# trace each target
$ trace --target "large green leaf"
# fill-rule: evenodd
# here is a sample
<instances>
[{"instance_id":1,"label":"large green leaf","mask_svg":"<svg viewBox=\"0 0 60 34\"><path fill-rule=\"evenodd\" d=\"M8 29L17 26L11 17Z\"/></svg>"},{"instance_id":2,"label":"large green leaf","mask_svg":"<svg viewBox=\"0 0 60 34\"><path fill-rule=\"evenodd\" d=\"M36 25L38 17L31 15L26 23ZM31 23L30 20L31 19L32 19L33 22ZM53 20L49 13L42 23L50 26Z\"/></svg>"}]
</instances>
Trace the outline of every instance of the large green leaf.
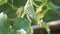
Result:
<instances>
[{"instance_id":1,"label":"large green leaf","mask_svg":"<svg viewBox=\"0 0 60 34\"><path fill-rule=\"evenodd\" d=\"M0 0L0 6L6 3L7 3L8 0Z\"/></svg>"},{"instance_id":2,"label":"large green leaf","mask_svg":"<svg viewBox=\"0 0 60 34\"><path fill-rule=\"evenodd\" d=\"M10 28L10 24L6 14L0 13L0 34L15 34L15 33L14 29L12 29Z\"/></svg>"},{"instance_id":3,"label":"large green leaf","mask_svg":"<svg viewBox=\"0 0 60 34\"><path fill-rule=\"evenodd\" d=\"M15 18L14 20L13 27L15 30L25 29L23 30L28 31L30 27L30 24L28 20L27 19L18 17L19 18Z\"/></svg>"},{"instance_id":4,"label":"large green leaf","mask_svg":"<svg viewBox=\"0 0 60 34\"><path fill-rule=\"evenodd\" d=\"M2 13L0 13L0 34L7 34L9 26L8 23L7 19L7 15Z\"/></svg>"},{"instance_id":5,"label":"large green leaf","mask_svg":"<svg viewBox=\"0 0 60 34\"><path fill-rule=\"evenodd\" d=\"M12 19L13 23L12 24L13 24L13 26L9 22L7 18L7 15L6 14L0 13L0 34L18 34L19 32L22 33L22 31L25 33L25 31L28 31L30 27L30 24L29 21L26 19L25 18L20 18L20 17L18 17L13 20ZM24 29L24 30L21 30L21 29ZM26 30L24 31L24 30ZM11 27L10 26L11 26Z\"/></svg>"}]
</instances>

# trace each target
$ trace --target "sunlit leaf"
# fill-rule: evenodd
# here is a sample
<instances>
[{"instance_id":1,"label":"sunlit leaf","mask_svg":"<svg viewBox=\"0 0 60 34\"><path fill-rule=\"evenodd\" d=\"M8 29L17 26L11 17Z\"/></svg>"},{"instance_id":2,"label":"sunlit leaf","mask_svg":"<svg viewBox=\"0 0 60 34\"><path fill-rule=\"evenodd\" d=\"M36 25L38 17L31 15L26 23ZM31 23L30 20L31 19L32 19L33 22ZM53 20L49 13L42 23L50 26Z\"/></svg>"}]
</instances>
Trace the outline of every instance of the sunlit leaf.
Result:
<instances>
[{"instance_id":1,"label":"sunlit leaf","mask_svg":"<svg viewBox=\"0 0 60 34\"><path fill-rule=\"evenodd\" d=\"M0 6L6 3L7 3L8 0L0 0Z\"/></svg>"},{"instance_id":2,"label":"sunlit leaf","mask_svg":"<svg viewBox=\"0 0 60 34\"><path fill-rule=\"evenodd\" d=\"M21 17L23 11L23 7L22 7L18 8L18 10L16 12L17 16Z\"/></svg>"},{"instance_id":3,"label":"sunlit leaf","mask_svg":"<svg viewBox=\"0 0 60 34\"><path fill-rule=\"evenodd\" d=\"M7 15L5 14L2 13L4 12L0 13L0 34L7 34L8 30L9 26L8 28L8 24L7 21L8 23L7 19ZM6 25L7 25L7 26L6 27Z\"/></svg>"},{"instance_id":4,"label":"sunlit leaf","mask_svg":"<svg viewBox=\"0 0 60 34\"><path fill-rule=\"evenodd\" d=\"M17 34L26 34L27 32L23 29L19 29L21 30L17 30Z\"/></svg>"},{"instance_id":5,"label":"sunlit leaf","mask_svg":"<svg viewBox=\"0 0 60 34\"><path fill-rule=\"evenodd\" d=\"M5 24L7 19L7 15L5 14L2 13L4 12L0 13L0 26L4 26L2 25Z\"/></svg>"}]
</instances>

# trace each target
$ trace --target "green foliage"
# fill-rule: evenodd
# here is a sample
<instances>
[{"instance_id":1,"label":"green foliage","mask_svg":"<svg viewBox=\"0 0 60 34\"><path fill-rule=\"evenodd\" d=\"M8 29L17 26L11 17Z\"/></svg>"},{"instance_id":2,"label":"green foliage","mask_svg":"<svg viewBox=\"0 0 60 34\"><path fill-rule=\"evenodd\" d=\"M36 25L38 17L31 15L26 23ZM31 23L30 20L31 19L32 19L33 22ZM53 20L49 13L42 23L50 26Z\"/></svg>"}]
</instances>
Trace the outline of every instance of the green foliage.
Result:
<instances>
[{"instance_id":1,"label":"green foliage","mask_svg":"<svg viewBox=\"0 0 60 34\"><path fill-rule=\"evenodd\" d=\"M0 6L6 3L7 3L8 0L0 0Z\"/></svg>"},{"instance_id":2,"label":"green foliage","mask_svg":"<svg viewBox=\"0 0 60 34\"><path fill-rule=\"evenodd\" d=\"M16 32L21 29L25 29L23 30L28 31L30 27L29 21L27 19L18 17L13 20L12 19L13 25L14 26L11 25L9 20L8 19L6 14L1 13L0 16L0 34L18 34Z\"/></svg>"},{"instance_id":3,"label":"green foliage","mask_svg":"<svg viewBox=\"0 0 60 34\"><path fill-rule=\"evenodd\" d=\"M22 18L18 17L19 18L16 18L12 21L14 22L13 26L15 30L18 30L22 28L27 31L29 30L30 26L29 22L26 18Z\"/></svg>"},{"instance_id":4,"label":"green foliage","mask_svg":"<svg viewBox=\"0 0 60 34\"><path fill-rule=\"evenodd\" d=\"M36 17L37 19L37 15L34 10L33 5L33 1L32 0L28 0L24 8L25 11L28 16L29 17L35 20L37 20Z\"/></svg>"},{"instance_id":5,"label":"green foliage","mask_svg":"<svg viewBox=\"0 0 60 34\"><path fill-rule=\"evenodd\" d=\"M54 4L50 0L0 0L0 12L2 12L2 13L0 13L0 34L33 34L33 33L31 33L31 31L30 31L30 27L33 22L33 24L36 24L41 26L44 27L48 33L48 34L50 34L50 29L49 29L49 26L44 22L45 21L47 20L47 21L50 21L50 20L55 20L53 19L55 17L56 18L54 15L55 15L57 14L60 15L60 12L59 11L60 11L60 6L57 6ZM51 16L54 16L54 17L51 17ZM43 18L44 18L44 21L43 21ZM50 12L53 11L53 12ZM51 18L51 19L48 19ZM40 2L38 3L38 2ZM4 14L4 13L6 13ZM46 15L46 14L48 14ZM37 3L36 3L37 2ZM38 4L39 4L39 5ZM55 13L54 13L55 12ZM52 14L51 13L52 13Z\"/></svg>"}]
</instances>

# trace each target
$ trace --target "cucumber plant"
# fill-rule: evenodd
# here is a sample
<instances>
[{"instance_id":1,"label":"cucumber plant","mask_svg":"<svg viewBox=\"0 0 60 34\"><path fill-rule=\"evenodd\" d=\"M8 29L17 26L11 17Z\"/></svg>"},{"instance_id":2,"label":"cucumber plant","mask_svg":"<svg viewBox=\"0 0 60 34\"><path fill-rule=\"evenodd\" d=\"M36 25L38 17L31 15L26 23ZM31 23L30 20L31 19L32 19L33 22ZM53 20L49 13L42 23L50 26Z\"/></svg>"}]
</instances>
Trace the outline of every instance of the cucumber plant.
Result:
<instances>
[{"instance_id":1,"label":"cucumber plant","mask_svg":"<svg viewBox=\"0 0 60 34\"><path fill-rule=\"evenodd\" d=\"M30 31L30 28L32 23L36 22L37 25L39 25L45 28L48 34L50 34L50 29L49 29L49 26L43 21L43 19L46 13L48 12L48 10L54 10L57 11L58 10L59 11L58 9L60 9L58 6L56 6L51 2L47 0L23 0L21 1L21 0L18 0L16 1L16 0L0 0L0 34L34 34ZM39 5L37 3L34 2L40 2ZM45 9L43 9L44 7ZM57 8L55 9L55 8ZM18 1L18 2L17 2ZM23 1L24 1L24 2ZM46 8L45 7L46 7Z\"/></svg>"}]
</instances>

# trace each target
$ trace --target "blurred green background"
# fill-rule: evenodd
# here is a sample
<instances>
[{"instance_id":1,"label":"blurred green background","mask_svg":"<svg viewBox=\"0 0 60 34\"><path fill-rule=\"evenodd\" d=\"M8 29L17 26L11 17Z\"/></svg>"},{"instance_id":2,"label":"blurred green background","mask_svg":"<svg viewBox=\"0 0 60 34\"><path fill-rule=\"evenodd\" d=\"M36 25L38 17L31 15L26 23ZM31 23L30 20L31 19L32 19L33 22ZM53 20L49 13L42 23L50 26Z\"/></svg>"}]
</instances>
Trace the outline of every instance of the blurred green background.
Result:
<instances>
[{"instance_id":1,"label":"blurred green background","mask_svg":"<svg viewBox=\"0 0 60 34\"><path fill-rule=\"evenodd\" d=\"M51 10L47 12L44 18L44 21L48 22L51 21L60 20L60 11L55 11ZM51 1L54 5L59 6L60 6L60 0L48 0Z\"/></svg>"},{"instance_id":2,"label":"blurred green background","mask_svg":"<svg viewBox=\"0 0 60 34\"><path fill-rule=\"evenodd\" d=\"M16 13L14 13L18 10L15 10L15 9L10 6L12 5L6 4L8 3L12 4L12 2L11 1L13 0L8 0L8 2L5 4L1 6L0 7L0 12L4 12L7 13L8 17L11 18L11 19L16 17ZM45 17L43 18L45 22L53 21L56 20L60 20L60 11L49 10L45 15ZM14 0L13 5L15 6L13 7L19 8L20 8L20 7L25 5L27 0ZM58 6L60 6L60 0L47 0L50 1L55 5ZM38 4L39 4L39 3L38 2Z\"/></svg>"}]
</instances>

